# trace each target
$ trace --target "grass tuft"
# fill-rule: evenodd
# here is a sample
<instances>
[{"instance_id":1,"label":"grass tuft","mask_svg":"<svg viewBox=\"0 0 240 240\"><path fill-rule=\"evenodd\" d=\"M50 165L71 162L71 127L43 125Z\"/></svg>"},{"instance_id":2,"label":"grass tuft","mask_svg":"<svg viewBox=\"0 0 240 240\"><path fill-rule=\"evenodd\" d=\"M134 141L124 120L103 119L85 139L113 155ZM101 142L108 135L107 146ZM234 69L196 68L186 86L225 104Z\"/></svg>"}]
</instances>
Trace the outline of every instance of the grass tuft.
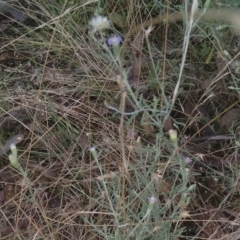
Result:
<instances>
[{"instance_id":1,"label":"grass tuft","mask_svg":"<svg viewBox=\"0 0 240 240\"><path fill-rule=\"evenodd\" d=\"M0 19L1 42L0 53L1 87L0 110L0 239L146 239L238 239L240 231L238 224L239 210L239 103L240 90L239 79L239 5L238 1L182 1L110 1L43 0L39 1L0 1L1 12Z\"/></svg>"}]
</instances>

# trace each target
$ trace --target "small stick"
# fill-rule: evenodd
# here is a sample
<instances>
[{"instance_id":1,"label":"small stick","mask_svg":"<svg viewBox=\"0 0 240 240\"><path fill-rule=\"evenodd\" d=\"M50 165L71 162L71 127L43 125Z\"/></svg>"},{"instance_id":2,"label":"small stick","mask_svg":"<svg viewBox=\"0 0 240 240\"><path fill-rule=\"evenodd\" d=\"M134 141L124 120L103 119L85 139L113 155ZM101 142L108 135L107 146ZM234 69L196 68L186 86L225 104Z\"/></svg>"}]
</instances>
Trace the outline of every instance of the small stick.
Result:
<instances>
[{"instance_id":1,"label":"small stick","mask_svg":"<svg viewBox=\"0 0 240 240\"><path fill-rule=\"evenodd\" d=\"M121 75L118 75L117 78L117 82L120 88L121 92L121 96L120 109L121 115L119 129L119 133L121 145L122 157L123 164L123 168L124 172L128 175L128 165L125 152L124 139L124 117L126 102L126 98L127 94L125 89L125 85Z\"/></svg>"}]
</instances>

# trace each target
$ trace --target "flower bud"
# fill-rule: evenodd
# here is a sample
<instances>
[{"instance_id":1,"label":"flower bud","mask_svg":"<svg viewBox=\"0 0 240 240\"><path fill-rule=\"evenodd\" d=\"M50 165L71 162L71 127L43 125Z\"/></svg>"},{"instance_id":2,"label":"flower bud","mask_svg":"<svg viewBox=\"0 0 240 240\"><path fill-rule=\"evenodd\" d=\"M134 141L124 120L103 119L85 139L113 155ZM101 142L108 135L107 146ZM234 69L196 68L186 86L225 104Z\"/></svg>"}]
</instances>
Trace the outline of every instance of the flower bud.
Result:
<instances>
[{"instance_id":1,"label":"flower bud","mask_svg":"<svg viewBox=\"0 0 240 240\"><path fill-rule=\"evenodd\" d=\"M170 129L169 132L170 139L172 142L175 148L176 147L177 147L178 140L177 131L172 129Z\"/></svg>"}]
</instances>

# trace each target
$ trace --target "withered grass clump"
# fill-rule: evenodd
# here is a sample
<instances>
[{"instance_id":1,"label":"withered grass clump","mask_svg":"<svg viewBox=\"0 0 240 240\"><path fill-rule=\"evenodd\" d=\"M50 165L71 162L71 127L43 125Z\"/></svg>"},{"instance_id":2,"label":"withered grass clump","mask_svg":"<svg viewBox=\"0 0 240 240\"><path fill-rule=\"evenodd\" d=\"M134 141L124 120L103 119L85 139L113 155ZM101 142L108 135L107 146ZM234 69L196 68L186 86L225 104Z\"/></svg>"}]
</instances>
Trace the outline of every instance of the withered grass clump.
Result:
<instances>
[{"instance_id":1,"label":"withered grass clump","mask_svg":"<svg viewBox=\"0 0 240 240\"><path fill-rule=\"evenodd\" d=\"M239 211L239 105L240 101L239 68L239 31L240 5L234 1L221 1L210 7L207 2L194 0L188 5L180 1L93 1L42 0L38 1L12 1L1 3L0 28L1 33L0 62L1 71L0 126L0 239L174 239L237 239L240 233L238 221Z\"/></svg>"}]
</instances>

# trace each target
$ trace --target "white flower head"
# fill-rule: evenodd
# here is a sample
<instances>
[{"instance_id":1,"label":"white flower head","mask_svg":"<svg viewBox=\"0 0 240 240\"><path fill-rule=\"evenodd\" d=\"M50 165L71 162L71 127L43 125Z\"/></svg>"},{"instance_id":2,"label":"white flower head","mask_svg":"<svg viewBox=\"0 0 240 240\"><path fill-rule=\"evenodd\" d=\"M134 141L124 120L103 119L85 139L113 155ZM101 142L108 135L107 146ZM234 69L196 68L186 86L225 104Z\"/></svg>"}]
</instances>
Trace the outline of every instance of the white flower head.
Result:
<instances>
[{"instance_id":1,"label":"white flower head","mask_svg":"<svg viewBox=\"0 0 240 240\"><path fill-rule=\"evenodd\" d=\"M96 150L96 148L94 147L90 147L89 150L91 152L95 152Z\"/></svg>"},{"instance_id":2,"label":"white flower head","mask_svg":"<svg viewBox=\"0 0 240 240\"><path fill-rule=\"evenodd\" d=\"M156 203L158 201L156 197L154 196L149 197L147 198L149 203L152 204Z\"/></svg>"},{"instance_id":3,"label":"white flower head","mask_svg":"<svg viewBox=\"0 0 240 240\"><path fill-rule=\"evenodd\" d=\"M103 32L105 30L110 28L110 21L107 19L108 18L100 15L97 16L93 17L90 21L89 23L90 27L91 28L93 32L100 31L98 32Z\"/></svg>"}]
</instances>

